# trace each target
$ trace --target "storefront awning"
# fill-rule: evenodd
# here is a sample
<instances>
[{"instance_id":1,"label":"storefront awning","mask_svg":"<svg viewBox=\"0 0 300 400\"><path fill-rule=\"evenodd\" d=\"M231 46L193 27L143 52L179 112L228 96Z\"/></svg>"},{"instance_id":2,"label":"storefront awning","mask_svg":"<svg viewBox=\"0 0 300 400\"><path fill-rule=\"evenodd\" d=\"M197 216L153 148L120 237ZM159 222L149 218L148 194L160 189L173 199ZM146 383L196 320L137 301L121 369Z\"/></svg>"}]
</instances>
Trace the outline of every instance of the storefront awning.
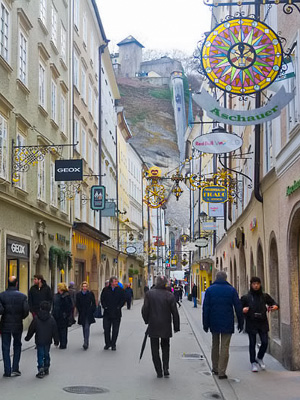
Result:
<instances>
[{"instance_id":1,"label":"storefront awning","mask_svg":"<svg viewBox=\"0 0 300 400\"><path fill-rule=\"evenodd\" d=\"M110 239L110 237L96 229L92 227L86 223L80 222L74 222L72 227L73 229L85 234L101 242L102 242L106 241Z\"/></svg>"}]
</instances>

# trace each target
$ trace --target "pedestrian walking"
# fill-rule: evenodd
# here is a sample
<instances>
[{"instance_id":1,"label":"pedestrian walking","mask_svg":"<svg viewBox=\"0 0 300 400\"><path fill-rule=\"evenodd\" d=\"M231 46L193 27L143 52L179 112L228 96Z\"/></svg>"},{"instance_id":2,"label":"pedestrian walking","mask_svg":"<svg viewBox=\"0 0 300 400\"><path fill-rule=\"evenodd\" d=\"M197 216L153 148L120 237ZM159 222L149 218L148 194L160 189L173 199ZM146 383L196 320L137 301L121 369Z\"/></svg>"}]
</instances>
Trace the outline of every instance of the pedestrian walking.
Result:
<instances>
[{"instance_id":1,"label":"pedestrian walking","mask_svg":"<svg viewBox=\"0 0 300 400\"><path fill-rule=\"evenodd\" d=\"M72 280L69 284L68 289L71 298L72 304L72 318L73 316L72 324L74 324L76 323L75 316L76 298L77 293L78 291L76 289L75 284Z\"/></svg>"},{"instance_id":2,"label":"pedestrian walking","mask_svg":"<svg viewBox=\"0 0 300 400\"><path fill-rule=\"evenodd\" d=\"M51 305L52 303L53 298L50 287L47 284L43 277L43 275L37 274L35 276L34 274L33 285L29 290L28 297L29 307L33 317L35 316L40 309L40 305L42 301L48 301Z\"/></svg>"},{"instance_id":3,"label":"pedestrian walking","mask_svg":"<svg viewBox=\"0 0 300 400\"><path fill-rule=\"evenodd\" d=\"M58 291L54 297L52 314L56 322L58 330L60 346L58 347L61 349L66 349L68 340L68 327L71 325L73 316L72 315L72 301L66 284L62 282L58 284Z\"/></svg>"},{"instance_id":4,"label":"pedestrian walking","mask_svg":"<svg viewBox=\"0 0 300 400\"><path fill-rule=\"evenodd\" d=\"M245 329L249 337L249 348L250 360L252 372L258 372L258 366L264 371L266 367L263 360L265 354L268 346L268 337L269 325L267 316L267 312L272 312L278 310L279 306L275 301L268 293L264 293L261 286L261 279L258 277L252 277L250 281L250 290L247 295L242 296L241 300L242 302L243 311L246 321L246 325ZM261 343L257 356L256 355L256 339L258 333Z\"/></svg>"},{"instance_id":5,"label":"pedestrian walking","mask_svg":"<svg viewBox=\"0 0 300 400\"><path fill-rule=\"evenodd\" d=\"M180 300L179 302L180 298L180 290L178 286L175 286L174 289L174 295L176 302L177 303L179 307L181 307Z\"/></svg>"},{"instance_id":6,"label":"pedestrian walking","mask_svg":"<svg viewBox=\"0 0 300 400\"><path fill-rule=\"evenodd\" d=\"M125 294L125 300L127 304L127 309L129 310L131 307L133 299L133 291L131 287L131 285L132 284L128 283L127 287L126 287L124 292Z\"/></svg>"},{"instance_id":7,"label":"pedestrian walking","mask_svg":"<svg viewBox=\"0 0 300 400\"><path fill-rule=\"evenodd\" d=\"M120 324L122 315L121 309L124 305L125 301L125 295L124 290L118 284L118 280L116 276L112 276L109 281L109 286L103 289L101 295L101 303L104 310L103 323L105 342L104 350L108 350L110 347L114 352L116 349L116 343L119 331Z\"/></svg>"},{"instance_id":8,"label":"pedestrian walking","mask_svg":"<svg viewBox=\"0 0 300 400\"><path fill-rule=\"evenodd\" d=\"M147 285L145 285L143 291L144 289L144 293L145 295L148 290L149 292L149 286Z\"/></svg>"},{"instance_id":9,"label":"pedestrian walking","mask_svg":"<svg viewBox=\"0 0 300 400\"><path fill-rule=\"evenodd\" d=\"M183 287L181 283L180 283L178 287L179 287L179 298L180 302L182 302L183 294Z\"/></svg>"},{"instance_id":10,"label":"pedestrian walking","mask_svg":"<svg viewBox=\"0 0 300 400\"><path fill-rule=\"evenodd\" d=\"M192 297L194 304L194 308L197 308L197 295L198 293L197 286L194 282L192 286L192 292L191 290Z\"/></svg>"},{"instance_id":11,"label":"pedestrian walking","mask_svg":"<svg viewBox=\"0 0 300 400\"><path fill-rule=\"evenodd\" d=\"M76 296L76 307L78 311L78 325L82 325L84 342L83 345L83 350L87 350L89 346L90 326L93 323L95 323L94 313L96 308L95 298L93 292L88 290L88 281L83 281L81 285L81 291L78 292Z\"/></svg>"},{"instance_id":12,"label":"pedestrian walking","mask_svg":"<svg viewBox=\"0 0 300 400\"><path fill-rule=\"evenodd\" d=\"M167 377L169 376L169 365L170 343L170 339L172 336L172 320L173 322L174 333L180 331L180 321L175 299L174 294L167 290L167 278L164 276L157 276L155 287L146 293L142 310L142 316L145 322L148 326L148 334L150 338L153 364L158 378ZM160 357L159 350L160 345L162 350L162 362Z\"/></svg>"},{"instance_id":13,"label":"pedestrian walking","mask_svg":"<svg viewBox=\"0 0 300 400\"><path fill-rule=\"evenodd\" d=\"M228 275L223 271L219 271L216 275L216 280L206 291L203 306L203 328L205 332L211 331L212 335L212 348L211 352L212 366L212 371L214 375L219 375L219 379L227 379L226 371L229 358L229 349L231 337L234 332L234 309L238 320L238 329L240 333L243 329L243 318L242 307L236 289L233 287L226 281Z\"/></svg>"},{"instance_id":14,"label":"pedestrian walking","mask_svg":"<svg viewBox=\"0 0 300 400\"><path fill-rule=\"evenodd\" d=\"M54 319L50 314L51 307L50 303L46 301L42 301L40 305L40 310L34 318L29 326L25 341L29 341L35 334L35 340L37 352L37 364L38 372L36 375L37 378L44 378L45 375L49 375L50 363L50 349L53 340L56 347L59 343L59 335L56 323Z\"/></svg>"},{"instance_id":15,"label":"pedestrian walking","mask_svg":"<svg viewBox=\"0 0 300 400\"><path fill-rule=\"evenodd\" d=\"M8 278L8 286L6 291L0 293L0 310L1 320L0 327L2 343L2 351L4 367L4 377L18 376L22 375L19 368L22 344L21 339L23 328L23 320L29 315L29 307L26 295L18 291L17 286L17 279L14 275ZM11 342L11 338L13 338L13 362L11 368L10 350Z\"/></svg>"}]
</instances>

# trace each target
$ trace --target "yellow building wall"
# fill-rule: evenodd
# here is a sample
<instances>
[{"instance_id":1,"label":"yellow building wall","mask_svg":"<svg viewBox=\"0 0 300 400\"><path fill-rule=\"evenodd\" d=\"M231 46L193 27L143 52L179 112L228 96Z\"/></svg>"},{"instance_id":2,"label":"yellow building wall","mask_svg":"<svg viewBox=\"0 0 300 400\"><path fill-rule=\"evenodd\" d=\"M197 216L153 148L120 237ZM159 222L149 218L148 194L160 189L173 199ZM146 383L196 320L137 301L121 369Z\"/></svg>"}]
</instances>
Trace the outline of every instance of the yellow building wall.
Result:
<instances>
[{"instance_id":1,"label":"yellow building wall","mask_svg":"<svg viewBox=\"0 0 300 400\"><path fill-rule=\"evenodd\" d=\"M212 273L204 269L200 270L199 264L194 264L196 265L192 265L192 271L191 271L193 278L193 282L195 282L197 286L198 290L198 294L197 298L201 305L202 303L202 292L206 292L204 291L211 285L212 281Z\"/></svg>"}]
</instances>

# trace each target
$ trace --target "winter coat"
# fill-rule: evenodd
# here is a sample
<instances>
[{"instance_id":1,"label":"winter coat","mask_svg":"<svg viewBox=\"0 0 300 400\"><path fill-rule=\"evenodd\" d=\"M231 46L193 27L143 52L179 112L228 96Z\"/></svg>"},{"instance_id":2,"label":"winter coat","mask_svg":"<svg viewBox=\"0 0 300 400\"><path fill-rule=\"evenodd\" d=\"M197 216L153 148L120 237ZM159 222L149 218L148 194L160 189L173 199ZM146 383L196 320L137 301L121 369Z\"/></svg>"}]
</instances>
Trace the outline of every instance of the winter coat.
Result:
<instances>
[{"instance_id":1,"label":"winter coat","mask_svg":"<svg viewBox=\"0 0 300 400\"><path fill-rule=\"evenodd\" d=\"M59 293L55 294L53 303L53 307L52 314L57 324L58 328L63 328L68 327L73 307L71 298L70 293L66 291L61 294Z\"/></svg>"},{"instance_id":2,"label":"winter coat","mask_svg":"<svg viewBox=\"0 0 300 400\"><path fill-rule=\"evenodd\" d=\"M267 306L278 305L272 297L268 293L263 293L261 289L257 291L250 289L247 295L242 296L241 300L243 309L245 307L249 307L249 310L247 314L244 314L246 322L246 326L245 329L247 333L254 334L258 333L258 331L265 333L269 331L269 326L267 316Z\"/></svg>"},{"instance_id":3,"label":"winter coat","mask_svg":"<svg viewBox=\"0 0 300 400\"><path fill-rule=\"evenodd\" d=\"M124 291L121 287L117 286L113 291L110 285L102 290L101 297L101 303L104 310L104 318L114 319L118 319L122 317L122 314L121 309L124 305L125 301L125 293Z\"/></svg>"},{"instance_id":4,"label":"winter coat","mask_svg":"<svg viewBox=\"0 0 300 400\"><path fill-rule=\"evenodd\" d=\"M46 281L44 281L40 289L38 285L33 285L30 289L28 295L28 300L29 304L30 312L34 313L38 312L40 308L40 304L42 301L46 301L52 304L52 295L50 287L46 284Z\"/></svg>"},{"instance_id":5,"label":"winter coat","mask_svg":"<svg viewBox=\"0 0 300 400\"><path fill-rule=\"evenodd\" d=\"M132 288L128 287L127 287L124 292L125 294L125 299L127 300L131 300L129 299L133 298L133 292Z\"/></svg>"},{"instance_id":6,"label":"winter coat","mask_svg":"<svg viewBox=\"0 0 300 400\"><path fill-rule=\"evenodd\" d=\"M180 298L180 289L179 288L175 288L174 290L174 294L176 302L178 302Z\"/></svg>"},{"instance_id":7,"label":"winter coat","mask_svg":"<svg viewBox=\"0 0 300 400\"><path fill-rule=\"evenodd\" d=\"M229 334L234 333L234 314L233 307L237 316L239 329L243 329L243 321L242 306L235 288L230 285L227 281L217 280L206 290L203 306L203 327L206 332L209 328L212 333L222 333Z\"/></svg>"},{"instance_id":8,"label":"winter coat","mask_svg":"<svg viewBox=\"0 0 300 400\"><path fill-rule=\"evenodd\" d=\"M11 333L18 333L23 331L23 320L28 316L29 312L29 307L26 295L18 291L16 287L9 286L7 290L1 293L0 294L0 315L2 315L1 319L0 328L0 332Z\"/></svg>"},{"instance_id":9,"label":"winter coat","mask_svg":"<svg viewBox=\"0 0 300 400\"><path fill-rule=\"evenodd\" d=\"M192 289L192 293L191 291L192 297L197 297L197 285L194 285Z\"/></svg>"},{"instance_id":10,"label":"winter coat","mask_svg":"<svg viewBox=\"0 0 300 400\"><path fill-rule=\"evenodd\" d=\"M69 287L69 292L72 302L73 307L75 307L76 301L77 290L73 287Z\"/></svg>"},{"instance_id":11,"label":"winter coat","mask_svg":"<svg viewBox=\"0 0 300 400\"><path fill-rule=\"evenodd\" d=\"M40 346L51 345L53 339L55 345L59 345L59 338L57 325L54 318L50 314L49 312L44 310L40 310L34 318L29 326L27 334L24 341L29 341L35 333L35 341L36 345Z\"/></svg>"},{"instance_id":12,"label":"winter coat","mask_svg":"<svg viewBox=\"0 0 300 400\"><path fill-rule=\"evenodd\" d=\"M77 293L76 298L76 307L78 311L78 324L81 325L85 325L86 318L87 319L88 319L89 324L95 323L95 320L93 315L96 309L95 297L93 292L89 291L87 291L85 295L81 291Z\"/></svg>"},{"instance_id":13,"label":"winter coat","mask_svg":"<svg viewBox=\"0 0 300 400\"><path fill-rule=\"evenodd\" d=\"M180 331L180 321L175 299L174 294L162 287L156 287L152 289L145 294L144 303L142 309L142 316L146 324L148 324L148 336L154 338L168 338L172 337L172 318L173 320L173 327L175 332Z\"/></svg>"}]
</instances>

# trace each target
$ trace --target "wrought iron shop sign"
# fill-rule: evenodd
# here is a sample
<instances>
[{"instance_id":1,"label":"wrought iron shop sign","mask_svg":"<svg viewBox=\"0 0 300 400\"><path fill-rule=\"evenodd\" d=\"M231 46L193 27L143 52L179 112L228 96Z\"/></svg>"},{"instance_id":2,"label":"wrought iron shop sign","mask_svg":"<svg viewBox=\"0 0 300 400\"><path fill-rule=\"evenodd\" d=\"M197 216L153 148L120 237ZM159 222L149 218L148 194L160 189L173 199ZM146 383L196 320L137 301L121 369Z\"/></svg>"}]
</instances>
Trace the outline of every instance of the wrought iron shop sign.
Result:
<instances>
[{"instance_id":1,"label":"wrought iron shop sign","mask_svg":"<svg viewBox=\"0 0 300 400\"><path fill-rule=\"evenodd\" d=\"M83 179L83 164L82 159L77 160L75 159L70 159L68 160L55 160L55 181L82 181Z\"/></svg>"},{"instance_id":2,"label":"wrought iron shop sign","mask_svg":"<svg viewBox=\"0 0 300 400\"><path fill-rule=\"evenodd\" d=\"M217 25L209 34L203 44L201 51L201 59L203 71L207 77L215 86L224 91L235 94L242 95L247 95L256 93L267 88L276 78L282 66L283 52L280 40L276 33L267 25L261 21L250 18L241 18L230 19Z\"/></svg>"},{"instance_id":3,"label":"wrought iron shop sign","mask_svg":"<svg viewBox=\"0 0 300 400\"><path fill-rule=\"evenodd\" d=\"M92 186L91 189L91 209L96 210L103 210L105 207L105 187L103 186Z\"/></svg>"},{"instance_id":4,"label":"wrought iron shop sign","mask_svg":"<svg viewBox=\"0 0 300 400\"><path fill-rule=\"evenodd\" d=\"M293 93L286 93L285 88L281 87L277 94L273 96L266 106L255 109L250 109L246 111L237 111L221 107L217 101L204 90L199 94L194 94L193 98L196 103L205 110L208 116L214 120L222 123L241 126L261 124L265 122L273 119L279 116L283 108L293 99L294 95Z\"/></svg>"},{"instance_id":5,"label":"wrought iron shop sign","mask_svg":"<svg viewBox=\"0 0 300 400\"><path fill-rule=\"evenodd\" d=\"M207 186L202 189L202 197L203 201L211 203L223 203L227 201L228 199L228 195L227 188L222 186L212 185L211 186Z\"/></svg>"},{"instance_id":6,"label":"wrought iron shop sign","mask_svg":"<svg viewBox=\"0 0 300 400\"><path fill-rule=\"evenodd\" d=\"M243 142L242 138L235 134L225 133L217 132L219 133L210 133L196 137L192 144L195 149L202 152L207 153L218 154L225 153L229 153L236 150L242 146Z\"/></svg>"}]
</instances>

